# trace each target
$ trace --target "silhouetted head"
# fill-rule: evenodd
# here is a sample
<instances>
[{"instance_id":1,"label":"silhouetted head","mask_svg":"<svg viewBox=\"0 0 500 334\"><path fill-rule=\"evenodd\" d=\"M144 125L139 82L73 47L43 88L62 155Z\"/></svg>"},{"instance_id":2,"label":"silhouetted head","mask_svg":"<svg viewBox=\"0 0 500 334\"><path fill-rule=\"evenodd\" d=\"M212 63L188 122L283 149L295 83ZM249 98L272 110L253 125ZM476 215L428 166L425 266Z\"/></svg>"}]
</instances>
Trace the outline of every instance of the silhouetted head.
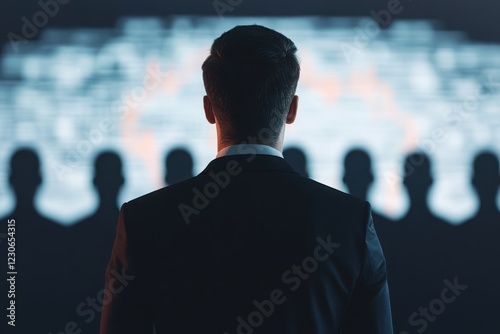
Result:
<instances>
[{"instance_id":1,"label":"silhouetted head","mask_svg":"<svg viewBox=\"0 0 500 334\"><path fill-rule=\"evenodd\" d=\"M373 178L371 159L368 153L362 149L351 149L346 155L344 159L344 173L343 182L347 187L350 194L364 200L366 200L368 189L373 181L374 177Z\"/></svg>"},{"instance_id":2,"label":"silhouetted head","mask_svg":"<svg viewBox=\"0 0 500 334\"><path fill-rule=\"evenodd\" d=\"M481 199L485 199L487 198L496 200L496 196L500 185L500 171L498 158L491 152L483 151L476 156L474 162L474 169L472 183L478 194Z\"/></svg>"},{"instance_id":3,"label":"silhouetted head","mask_svg":"<svg viewBox=\"0 0 500 334\"><path fill-rule=\"evenodd\" d=\"M31 204L37 189L41 185L42 181L40 170L40 161L36 152L30 148L22 148L15 151L10 160L10 171L9 182L16 195L17 203L22 204L27 203Z\"/></svg>"},{"instance_id":4,"label":"silhouetted head","mask_svg":"<svg viewBox=\"0 0 500 334\"><path fill-rule=\"evenodd\" d=\"M122 162L120 156L113 151L106 151L101 153L95 158L94 165L94 176L93 183L97 190L101 198L101 203L103 199L116 200L120 189L124 183L124 179L122 169Z\"/></svg>"},{"instance_id":5,"label":"silhouetted head","mask_svg":"<svg viewBox=\"0 0 500 334\"><path fill-rule=\"evenodd\" d=\"M429 157L424 153L419 152L410 154L406 158L404 164L404 172L403 183L407 190L412 200L425 201L429 190L433 182L433 179L431 173L431 163Z\"/></svg>"},{"instance_id":6,"label":"silhouetted head","mask_svg":"<svg viewBox=\"0 0 500 334\"><path fill-rule=\"evenodd\" d=\"M308 177L307 159L305 153L300 148L296 147L292 147L284 150L283 155L284 159L292 166L294 170L304 177Z\"/></svg>"},{"instance_id":7,"label":"silhouetted head","mask_svg":"<svg viewBox=\"0 0 500 334\"><path fill-rule=\"evenodd\" d=\"M186 149L182 148L177 148L170 151L167 155L165 163L166 167L166 171L165 180L166 184L171 185L176 183L193 177L193 159L190 153Z\"/></svg>"},{"instance_id":8,"label":"silhouetted head","mask_svg":"<svg viewBox=\"0 0 500 334\"><path fill-rule=\"evenodd\" d=\"M289 124L294 122L298 99L295 94L300 72L300 68L296 54L297 48L291 40L276 31L257 25L238 26L224 33L214 41L209 55L202 66L204 83L207 96L204 97L204 106L207 119L212 124L217 123L221 130L220 134L225 141L240 143L244 141L248 142L250 136L256 136L258 142L271 145L278 141L285 123Z\"/></svg>"}]
</instances>

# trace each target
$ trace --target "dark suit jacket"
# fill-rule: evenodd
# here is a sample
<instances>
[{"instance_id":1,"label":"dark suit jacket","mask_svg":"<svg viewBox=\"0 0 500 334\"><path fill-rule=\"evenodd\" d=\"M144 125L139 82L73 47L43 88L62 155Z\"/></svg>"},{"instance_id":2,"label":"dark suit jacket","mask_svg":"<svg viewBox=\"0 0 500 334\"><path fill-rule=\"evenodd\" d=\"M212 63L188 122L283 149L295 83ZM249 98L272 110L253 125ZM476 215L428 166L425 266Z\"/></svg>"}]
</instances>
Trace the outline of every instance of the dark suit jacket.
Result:
<instances>
[{"instance_id":1,"label":"dark suit jacket","mask_svg":"<svg viewBox=\"0 0 500 334\"><path fill-rule=\"evenodd\" d=\"M392 327L385 261L373 224L369 204L332 188L301 176L282 158L268 155L237 155L216 158L197 176L130 201L122 206L113 251L107 268L101 324L101 334L152 334L153 323L158 333L211 333L224 334L248 333L352 334L392 334Z\"/></svg>"}]
</instances>

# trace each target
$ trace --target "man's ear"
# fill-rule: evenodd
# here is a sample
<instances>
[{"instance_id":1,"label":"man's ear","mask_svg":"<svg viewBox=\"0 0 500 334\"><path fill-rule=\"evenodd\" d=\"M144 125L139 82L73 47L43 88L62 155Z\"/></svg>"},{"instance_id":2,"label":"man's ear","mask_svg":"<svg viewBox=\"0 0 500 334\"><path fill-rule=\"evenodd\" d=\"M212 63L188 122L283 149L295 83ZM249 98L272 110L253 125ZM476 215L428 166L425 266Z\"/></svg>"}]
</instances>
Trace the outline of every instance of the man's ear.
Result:
<instances>
[{"instance_id":1,"label":"man's ear","mask_svg":"<svg viewBox=\"0 0 500 334\"><path fill-rule=\"evenodd\" d=\"M292 124L295 120L297 112L298 106L298 97L299 96L295 95L292 100L290 106L286 119L286 124Z\"/></svg>"},{"instance_id":2,"label":"man's ear","mask_svg":"<svg viewBox=\"0 0 500 334\"><path fill-rule=\"evenodd\" d=\"M213 112L213 108L212 103L210 99L206 94L203 98L203 103L205 114L207 120L210 124L214 124L215 122L215 116Z\"/></svg>"}]
</instances>

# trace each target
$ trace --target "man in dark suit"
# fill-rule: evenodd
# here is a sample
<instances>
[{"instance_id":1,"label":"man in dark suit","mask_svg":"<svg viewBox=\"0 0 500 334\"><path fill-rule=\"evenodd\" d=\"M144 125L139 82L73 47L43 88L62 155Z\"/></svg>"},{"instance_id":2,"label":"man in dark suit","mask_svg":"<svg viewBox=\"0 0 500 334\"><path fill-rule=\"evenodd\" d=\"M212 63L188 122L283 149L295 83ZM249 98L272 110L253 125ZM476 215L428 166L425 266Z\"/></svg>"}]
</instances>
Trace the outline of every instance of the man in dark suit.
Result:
<instances>
[{"instance_id":1,"label":"man in dark suit","mask_svg":"<svg viewBox=\"0 0 500 334\"><path fill-rule=\"evenodd\" d=\"M285 125L295 121L298 99L295 94L300 70L293 42L276 31L254 25L236 27L216 39L202 68L205 87L204 108L207 120L218 129L218 154L199 175L123 204L118 221L117 232L102 294L103 310L101 325L101 334L151 334L154 325L157 333L187 333L248 334L252 333L321 334L393 334L384 257L373 225L369 203L299 175L281 156Z\"/></svg>"}]
</instances>

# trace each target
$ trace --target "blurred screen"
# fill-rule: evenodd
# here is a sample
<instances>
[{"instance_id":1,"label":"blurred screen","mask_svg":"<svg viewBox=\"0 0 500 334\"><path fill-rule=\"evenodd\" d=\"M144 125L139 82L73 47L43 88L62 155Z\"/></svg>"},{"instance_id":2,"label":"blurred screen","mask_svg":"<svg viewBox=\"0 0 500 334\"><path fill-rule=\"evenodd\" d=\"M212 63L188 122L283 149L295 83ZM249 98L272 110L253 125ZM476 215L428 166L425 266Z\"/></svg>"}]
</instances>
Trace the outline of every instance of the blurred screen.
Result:
<instances>
[{"instance_id":1,"label":"blurred screen","mask_svg":"<svg viewBox=\"0 0 500 334\"><path fill-rule=\"evenodd\" d=\"M277 30L293 40L297 46L302 69L297 94L300 98L296 122L286 127L284 148L297 147L305 154L309 178L345 191L343 161L348 151L361 147L371 155L374 180L368 197L375 209L394 219L403 216L408 208L408 197L402 183L404 157L411 152L421 150L430 156L433 179L429 202L432 211L453 224L458 224L474 214L479 205L471 183L473 160L478 152L485 150L500 155L500 45L472 42L461 32L442 30L437 22L399 20L382 30L372 18L259 18L173 17L168 19L150 18L123 18L114 29L43 29L39 39L15 46L6 43L1 60L0 99L0 217L13 210L15 202L9 183L9 162L13 153L21 147L31 147L38 153L41 163L42 183L36 197L36 205L43 214L67 225L94 210L99 201L92 184L95 157L104 150L115 150L122 158L125 181L118 202L125 201L165 186L165 158L175 148L185 148L193 158L195 175L216 155L216 129L206 121L202 106L203 88L201 64L208 55L211 44L221 33L239 24L260 24Z\"/></svg>"}]
</instances>

